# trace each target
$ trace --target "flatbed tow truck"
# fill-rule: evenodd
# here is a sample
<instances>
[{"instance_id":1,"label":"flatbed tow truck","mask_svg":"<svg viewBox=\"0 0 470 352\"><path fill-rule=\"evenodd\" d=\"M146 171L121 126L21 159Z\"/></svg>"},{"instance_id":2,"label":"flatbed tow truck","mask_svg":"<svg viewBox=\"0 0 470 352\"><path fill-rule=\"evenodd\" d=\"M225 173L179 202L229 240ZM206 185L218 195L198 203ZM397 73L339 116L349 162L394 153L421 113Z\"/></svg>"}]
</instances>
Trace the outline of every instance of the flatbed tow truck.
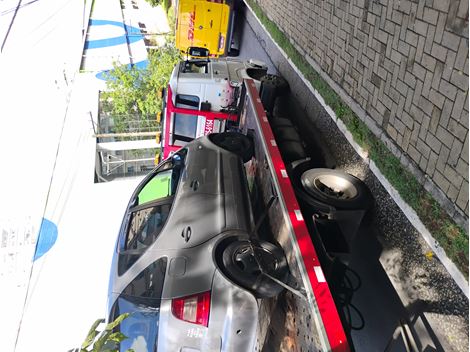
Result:
<instances>
[{"instance_id":1,"label":"flatbed tow truck","mask_svg":"<svg viewBox=\"0 0 470 352\"><path fill-rule=\"evenodd\" d=\"M347 252L348 246L354 238L354 234L371 202L370 192L361 181L350 175L340 171L321 168L306 154L295 128L288 119L274 118L265 110L265 106L273 106L277 85L270 79L261 83L255 79L244 77L241 85L237 86L237 109L213 111L214 104L206 101L189 109L176 107L171 94L176 94L176 86L168 87L166 117L176 113L202 117L205 122L211 118L224 118L228 121L235 121L237 131L249 136L253 142L254 155L245 165L256 222L255 231L261 239L279 243L283 249L289 264L290 276L287 282L280 282L274 278L269 277L286 289L275 298L259 299L260 310L256 351L330 351L341 352L354 350L348 332L344 327L345 320L332 295L328 280L334 273L332 266L336 255ZM167 122L163 130L164 136L168 143L174 125ZM314 219L315 233L309 232L306 222L307 217ZM212 132L199 126L199 130L204 129L205 134ZM163 151L165 158L170 153ZM178 147L173 145L171 151Z\"/></svg>"}]
</instances>

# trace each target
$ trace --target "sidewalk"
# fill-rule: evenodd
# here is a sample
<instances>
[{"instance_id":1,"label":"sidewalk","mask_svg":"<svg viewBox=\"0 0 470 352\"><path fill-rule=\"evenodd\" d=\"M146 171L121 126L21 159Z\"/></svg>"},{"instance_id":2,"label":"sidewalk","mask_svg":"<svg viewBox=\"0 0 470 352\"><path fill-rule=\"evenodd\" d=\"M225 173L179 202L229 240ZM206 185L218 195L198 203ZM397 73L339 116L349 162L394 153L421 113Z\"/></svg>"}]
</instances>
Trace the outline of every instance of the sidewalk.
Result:
<instances>
[{"instance_id":1,"label":"sidewalk","mask_svg":"<svg viewBox=\"0 0 470 352\"><path fill-rule=\"evenodd\" d=\"M82 64L82 70L86 72L99 72L112 69L114 61L123 64L133 64L146 60L147 56L144 43L139 29L128 26L124 19L123 11L121 8L120 0L112 0L102 1L96 0L90 20ZM134 34L129 37L129 32Z\"/></svg>"},{"instance_id":2,"label":"sidewalk","mask_svg":"<svg viewBox=\"0 0 470 352\"><path fill-rule=\"evenodd\" d=\"M67 115L65 119L63 132L44 216L49 221L57 227L57 238L55 244L41 257L34 261L32 274L28 288L28 294L17 345L15 352L40 351L65 351L82 343L91 325L96 319L105 317L107 296L107 288L112 255L123 214L127 203L140 178L135 178L105 183L94 183L95 153L96 145L89 113L95 114L97 109L97 79L91 74L81 74L76 78Z\"/></svg>"}]
</instances>

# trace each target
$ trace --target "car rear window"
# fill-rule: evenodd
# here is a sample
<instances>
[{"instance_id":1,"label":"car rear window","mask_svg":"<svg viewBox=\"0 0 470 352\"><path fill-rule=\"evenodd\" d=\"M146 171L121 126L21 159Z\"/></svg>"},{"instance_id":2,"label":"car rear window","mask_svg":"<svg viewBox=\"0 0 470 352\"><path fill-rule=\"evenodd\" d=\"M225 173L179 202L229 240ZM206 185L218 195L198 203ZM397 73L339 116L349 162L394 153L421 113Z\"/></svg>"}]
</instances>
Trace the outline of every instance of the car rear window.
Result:
<instances>
[{"instance_id":1,"label":"car rear window","mask_svg":"<svg viewBox=\"0 0 470 352\"><path fill-rule=\"evenodd\" d=\"M159 259L150 265L144 270L128 285L117 299L112 309L110 317L110 321L114 320L121 314L126 313L130 313L129 317L123 320L116 330L124 334L128 338L120 343L119 351L126 351L131 348L135 352L151 352L156 351L156 346L158 334L160 307L161 299L167 264L167 258L164 257Z\"/></svg>"}]
</instances>

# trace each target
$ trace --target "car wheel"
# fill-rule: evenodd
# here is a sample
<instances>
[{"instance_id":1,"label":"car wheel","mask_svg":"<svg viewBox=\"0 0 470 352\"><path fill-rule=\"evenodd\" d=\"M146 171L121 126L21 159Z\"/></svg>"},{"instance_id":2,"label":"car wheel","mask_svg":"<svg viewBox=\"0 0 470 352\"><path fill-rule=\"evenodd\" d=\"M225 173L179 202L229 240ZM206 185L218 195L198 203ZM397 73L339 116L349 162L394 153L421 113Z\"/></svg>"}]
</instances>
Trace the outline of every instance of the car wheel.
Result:
<instances>
[{"instance_id":1,"label":"car wheel","mask_svg":"<svg viewBox=\"0 0 470 352\"><path fill-rule=\"evenodd\" d=\"M333 207L339 210L368 210L372 204L372 196L367 186L359 179L343 171L323 168L310 168L308 162L297 165L294 169L294 177L297 186L296 190L301 193L301 198L314 207L320 202Z\"/></svg>"},{"instance_id":2,"label":"car wheel","mask_svg":"<svg viewBox=\"0 0 470 352\"><path fill-rule=\"evenodd\" d=\"M243 134L235 132L223 132L225 133L211 134L210 137L211 141L218 146L226 150L236 154L242 158L243 162L247 162L252 158L253 154L253 144L250 138Z\"/></svg>"},{"instance_id":3,"label":"car wheel","mask_svg":"<svg viewBox=\"0 0 470 352\"><path fill-rule=\"evenodd\" d=\"M288 265L283 250L279 247L269 242L261 241L251 242L247 240L239 240L233 242L224 249L222 257L223 266L223 270L230 279L240 286L252 292L259 298L274 297L284 290L284 288L262 273L254 255L263 266L263 271L274 277L282 282L286 282L289 274Z\"/></svg>"}]
</instances>

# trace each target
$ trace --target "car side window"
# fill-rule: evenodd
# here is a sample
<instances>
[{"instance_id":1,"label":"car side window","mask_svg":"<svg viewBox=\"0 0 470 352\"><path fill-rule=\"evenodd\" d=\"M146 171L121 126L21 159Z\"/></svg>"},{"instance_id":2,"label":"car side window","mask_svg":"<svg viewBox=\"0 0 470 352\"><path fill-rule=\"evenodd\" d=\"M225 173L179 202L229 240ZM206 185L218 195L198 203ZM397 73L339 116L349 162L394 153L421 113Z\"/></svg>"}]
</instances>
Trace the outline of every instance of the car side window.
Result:
<instances>
[{"instance_id":1,"label":"car side window","mask_svg":"<svg viewBox=\"0 0 470 352\"><path fill-rule=\"evenodd\" d=\"M144 249L153 244L158 237L169 215L171 207L171 203L164 203L132 212L128 229L124 250L135 250Z\"/></svg>"},{"instance_id":2,"label":"car side window","mask_svg":"<svg viewBox=\"0 0 470 352\"><path fill-rule=\"evenodd\" d=\"M129 207L126 217L124 230L120 235L118 247L119 248L118 271L118 275L122 275L125 272L136 262L149 246L150 246L156 241L164 226L170 213L174 198L182 172L184 168L184 162L187 151L184 147L176 153L169 159L158 167L147 180L136 194L133 204Z\"/></svg>"},{"instance_id":3,"label":"car side window","mask_svg":"<svg viewBox=\"0 0 470 352\"><path fill-rule=\"evenodd\" d=\"M184 160L185 153L184 149L173 156L172 159L168 160L160 166L151 178L147 180L146 184L141 188L137 195L137 201L136 205L141 205L146 203L158 201L173 195L176 191L177 185L179 181L180 171L180 167L174 165L175 158L179 157L178 161Z\"/></svg>"}]
</instances>

